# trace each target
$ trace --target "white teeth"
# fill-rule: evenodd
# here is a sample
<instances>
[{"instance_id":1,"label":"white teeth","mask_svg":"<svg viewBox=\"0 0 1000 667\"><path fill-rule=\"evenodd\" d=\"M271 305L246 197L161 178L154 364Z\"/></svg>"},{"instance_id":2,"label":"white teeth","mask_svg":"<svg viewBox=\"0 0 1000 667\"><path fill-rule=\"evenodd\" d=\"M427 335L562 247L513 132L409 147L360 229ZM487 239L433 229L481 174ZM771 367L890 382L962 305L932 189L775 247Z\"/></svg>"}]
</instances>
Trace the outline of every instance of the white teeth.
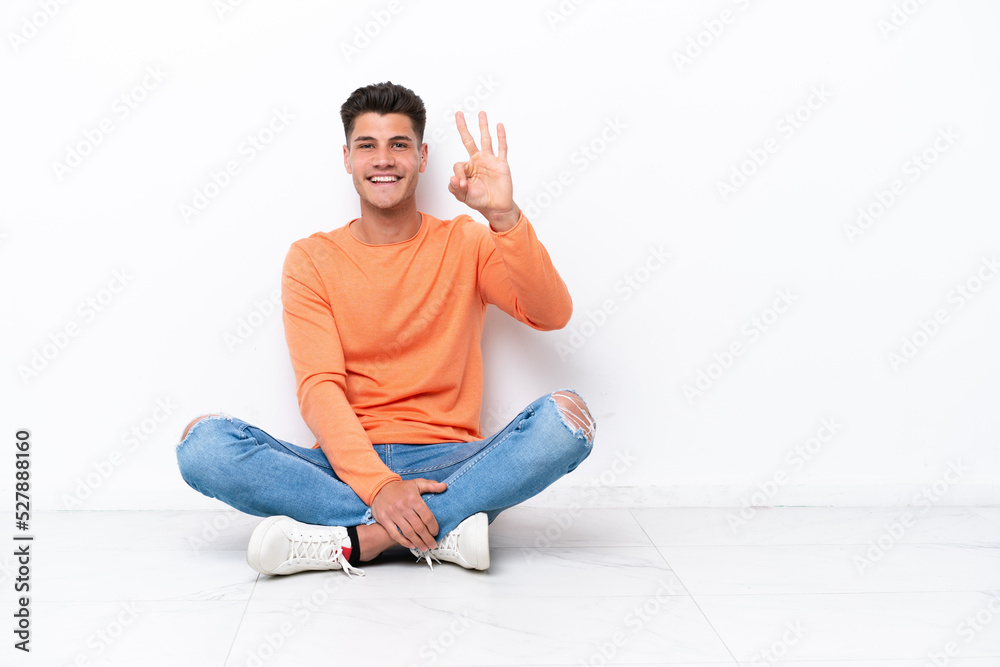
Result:
<instances>
[{"instance_id":1,"label":"white teeth","mask_svg":"<svg viewBox=\"0 0 1000 667\"><path fill-rule=\"evenodd\" d=\"M369 179L373 182L396 182L399 178L392 176L387 176L385 177L372 177Z\"/></svg>"}]
</instances>

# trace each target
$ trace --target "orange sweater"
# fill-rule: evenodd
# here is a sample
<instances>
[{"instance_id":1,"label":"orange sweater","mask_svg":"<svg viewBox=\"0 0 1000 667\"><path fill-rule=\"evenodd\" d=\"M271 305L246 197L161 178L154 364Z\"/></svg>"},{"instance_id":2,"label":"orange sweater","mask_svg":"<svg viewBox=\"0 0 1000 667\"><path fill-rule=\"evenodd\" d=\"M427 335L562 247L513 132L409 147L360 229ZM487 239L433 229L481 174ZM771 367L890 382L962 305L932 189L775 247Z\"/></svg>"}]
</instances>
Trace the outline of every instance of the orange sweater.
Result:
<instances>
[{"instance_id":1,"label":"orange sweater","mask_svg":"<svg viewBox=\"0 0 1000 667\"><path fill-rule=\"evenodd\" d=\"M369 506L384 484L401 478L383 464L371 444L457 442L481 439L482 356L480 342L487 304L492 303L519 320L541 331L562 328L573 311L569 292L523 214L514 228L500 234L464 215L444 222L422 212L420 229L411 240L387 245L370 245L357 240L345 226L328 233L317 233L292 245L285 260L282 281L283 321L296 381L300 411L338 476Z\"/></svg>"}]
</instances>

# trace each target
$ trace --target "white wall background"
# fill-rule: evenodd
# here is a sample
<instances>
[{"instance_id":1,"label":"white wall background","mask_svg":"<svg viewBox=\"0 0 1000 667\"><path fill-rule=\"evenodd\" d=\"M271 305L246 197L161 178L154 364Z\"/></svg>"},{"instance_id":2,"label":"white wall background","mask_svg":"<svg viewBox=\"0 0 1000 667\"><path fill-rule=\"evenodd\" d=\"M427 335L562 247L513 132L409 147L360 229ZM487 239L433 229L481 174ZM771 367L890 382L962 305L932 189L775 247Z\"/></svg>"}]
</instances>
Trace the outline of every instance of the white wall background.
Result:
<instances>
[{"instance_id":1,"label":"white wall background","mask_svg":"<svg viewBox=\"0 0 1000 667\"><path fill-rule=\"evenodd\" d=\"M569 385L584 393L600 423L594 456L535 503L710 505L846 505L918 503L997 504L1000 477L1000 282L997 190L1000 104L1000 6L987 0L795 2L516 1L230 2L224 0L44 2L10 0L0 7L0 135L0 299L3 344L0 491L12 488L15 430L32 430L34 509L185 509L217 506L182 484L173 449L183 425L196 414L223 409L303 446L314 441L299 417L279 313L268 304L289 244L314 232L339 227L360 211L343 163L339 105L357 86L388 79L414 88L428 105L431 163L420 183L421 209L445 218L464 211L445 189L451 165L465 155L451 119L456 106L506 124L517 200L529 213L573 293L577 309L569 329L543 335L491 311L486 339L485 425L494 430L540 394ZM879 212L879 195L887 205L871 224L848 233L861 207ZM234 160L240 170L223 188L211 189L212 175ZM265 132L277 109L294 118L277 133ZM207 187L211 199L195 216L182 214ZM270 141L249 159L248 135ZM793 305L769 311L782 293ZM903 338L917 344L905 358ZM725 196L719 183L739 184Z\"/></svg>"}]
</instances>

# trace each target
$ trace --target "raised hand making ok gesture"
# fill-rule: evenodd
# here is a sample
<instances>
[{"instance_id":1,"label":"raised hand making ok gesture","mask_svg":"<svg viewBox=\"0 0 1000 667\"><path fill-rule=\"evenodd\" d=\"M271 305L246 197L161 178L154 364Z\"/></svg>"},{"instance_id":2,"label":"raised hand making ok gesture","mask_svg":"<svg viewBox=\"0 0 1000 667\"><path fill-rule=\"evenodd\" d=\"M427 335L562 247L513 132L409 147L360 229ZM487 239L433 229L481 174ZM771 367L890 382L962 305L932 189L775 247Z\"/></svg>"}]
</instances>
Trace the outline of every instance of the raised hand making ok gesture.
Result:
<instances>
[{"instance_id":1,"label":"raised hand making ok gesture","mask_svg":"<svg viewBox=\"0 0 1000 667\"><path fill-rule=\"evenodd\" d=\"M483 215L495 231L502 232L514 227L520 215L520 210L513 200L512 182L509 168L506 158L507 150L505 130L502 123L497 125L498 154L494 155L486 111L480 111L478 116L481 135L481 148L477 146L467 127L463 111L456 112L456 121L459 132L470 157L467 162L459 162L454 165L454 175L450 178L449 191L459 200Z\"/></svg>"}]
</instances>

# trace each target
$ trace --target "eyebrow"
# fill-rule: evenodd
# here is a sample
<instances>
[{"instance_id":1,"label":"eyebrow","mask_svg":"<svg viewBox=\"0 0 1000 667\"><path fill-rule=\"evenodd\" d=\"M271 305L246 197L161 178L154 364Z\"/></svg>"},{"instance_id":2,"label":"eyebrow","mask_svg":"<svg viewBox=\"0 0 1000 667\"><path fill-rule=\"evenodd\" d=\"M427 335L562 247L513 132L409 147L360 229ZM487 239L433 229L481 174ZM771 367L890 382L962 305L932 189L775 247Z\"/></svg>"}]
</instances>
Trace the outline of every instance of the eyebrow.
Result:
<instances>
[{"instance_id":1,"label":"eyebrow","mask_svg":"<svg viewBox=\"0 0 1000 667\"><path fill-rule=\"evenodd\" d=\"M367 136L359 136L354 139L354 143L363 142L372 142L377 141L375 137ZM391 142L400 140L413 141L413 139L406 135L397 135L397 136L390 137L388 141Z\"/></svg>"}]
</instances>

